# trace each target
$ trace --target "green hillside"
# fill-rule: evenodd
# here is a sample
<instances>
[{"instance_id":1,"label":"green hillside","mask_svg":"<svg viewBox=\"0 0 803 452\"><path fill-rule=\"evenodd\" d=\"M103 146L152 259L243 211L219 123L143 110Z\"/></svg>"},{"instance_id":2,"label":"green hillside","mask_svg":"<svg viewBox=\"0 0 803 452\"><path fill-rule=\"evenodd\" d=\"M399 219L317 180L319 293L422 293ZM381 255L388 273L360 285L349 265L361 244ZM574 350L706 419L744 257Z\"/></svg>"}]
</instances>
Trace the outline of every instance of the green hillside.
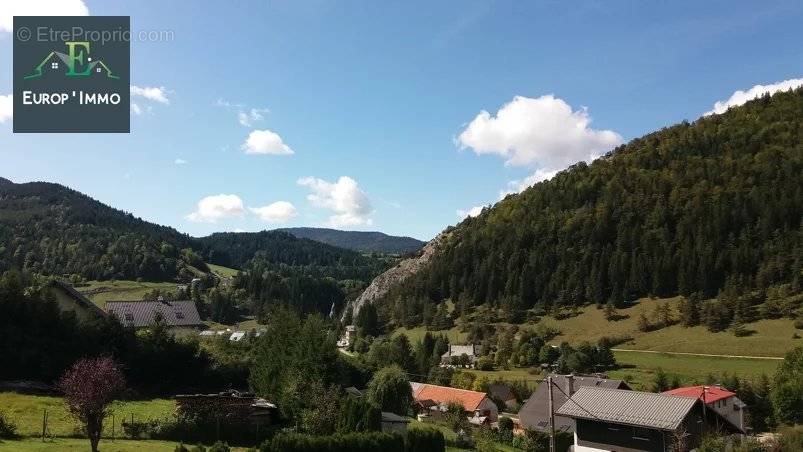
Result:
<instances>
[{"instance_id":1,"label":"green hillside","mask_svg":"<svg viewBox=\"0 0 803 452\"><path fill-rule=\"evenodd\" d=\"M346 231L324 228L298 227L278 229L300 238L306 238L339 247L357 251L387 254L406 254L411 253L421 248L425 242L409 237L391 236L380 232L370 231Z\"/></svg>"},{"instance_id":2,"label":"green hillside","mask_svg":"<svg viewBox=\"0 0 803 452\"><path fill-rule=\"evenodd\" d=\"M206 270L203 262L191 249L194 239L171 228L146 222L126 212L112 208L78 192L57 184L38 182L15 184L3 179L0 188L0 271L15 267L34 272L53 275L79 275L88 280L122 279L142 279L156 281L166 281L181 277L191 277L190 265Z\"/></svg>"},{"instance_id":3,"label":"green hillside","mask_svg":"<svg viewBox=\"0 0 803 452\"><path fill-rule=\"evenodd\" d=\"M528 314L590 304L622 306L640 297L690 295L690 324L701 323L716 331L762 318L796 317L800 304L803 267L803 89L761 98L720 115L706 116L692 123L685 122L636 139L590 164L580 163L516 195L507 197L475 218L469 218L452 229L428 266L388 295L382 305L395 324L411 326L423 321L420 315L426 305L449 299L456 304L458 313L467 313L477 306L496 306L505 321L520 322Z\"/></svg>"}]
</instances>

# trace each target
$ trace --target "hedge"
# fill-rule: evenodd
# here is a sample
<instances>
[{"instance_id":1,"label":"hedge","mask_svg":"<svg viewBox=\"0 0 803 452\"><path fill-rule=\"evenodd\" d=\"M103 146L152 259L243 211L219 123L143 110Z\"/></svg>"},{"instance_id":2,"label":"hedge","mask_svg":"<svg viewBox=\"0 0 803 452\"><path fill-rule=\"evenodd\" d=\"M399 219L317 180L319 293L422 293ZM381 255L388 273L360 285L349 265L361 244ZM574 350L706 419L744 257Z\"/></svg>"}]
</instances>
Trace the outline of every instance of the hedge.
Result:
<instances>
[{"instance_id":1,"label":"hedge","mask_svg":"<svg viewBox=\"0 0 803 452\"><path fill-rule=\"evenodd\" d=\"M401 433L364 432L360 433L339 434L328 436L314 436L296 433L279 433L272 440L264 442L259 452L440 452L445 451L445 441L441 432L432 430L420 430L416 429Z\"/></svg>"}]
</instances>

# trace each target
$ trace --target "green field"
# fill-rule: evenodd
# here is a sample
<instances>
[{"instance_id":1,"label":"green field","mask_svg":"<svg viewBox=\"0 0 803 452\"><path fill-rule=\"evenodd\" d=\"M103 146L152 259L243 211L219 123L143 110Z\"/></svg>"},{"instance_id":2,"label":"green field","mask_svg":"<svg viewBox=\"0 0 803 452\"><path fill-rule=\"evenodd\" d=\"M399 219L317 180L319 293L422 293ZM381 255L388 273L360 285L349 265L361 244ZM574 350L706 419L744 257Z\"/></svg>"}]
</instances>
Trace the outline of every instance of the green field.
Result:
<instances>
[{"instance_id":1,"label":"green field","mask_svg":"<svg viewBox=\"0 0 803 452\"><path fill-rule=\"evenodd\" d=\"M0 451L29 452L85 452L90 449L88 439L70 438L57 438L49 439L44 442L37 438L26 438L21 440L7 441L0 441ZM99 449L105 452L144 452L148 451L163 452L172 452L178 443L152 440L104 440L99 443Z\"/></svg>"},{"instance_id":2,"label":"green field","mask_svg":"<svg viewBox=\"0 0 803 452\"><path fill-rule=\"evenodd\" d=\"M422 339L425 334L428 330L424 327L418 327L407 329L409 328L400 327L393 332L393 334L406 334L411 344L414 344ZM456 327L449 330L437 331L429 331L433 334L441 334L446 335L451 343L455 344L464 343L467 337L467 333L460 332L458 328Z\"/></svg>"},{"instance_id":3,"label":"green field","mask_svg":"<svg viewBox=\"0 0 803 452\"><path fill-rule=\"evenodd\" d=\"M213 273L217 275L222 278L231 278L235 276L238 272L238 270L218 265L212 264L207 263L207 265Z\"/></svg>"},{"instance_id":4,"label":"green field","mask_svg":"<svg viewBox=\"0 0 803 452\"><path fill-rule=\"evenodd\" d=\"M554 339L555 343L566 341L575 344L585 340L593 342L604 336L631 335L634 341L622 345L621 348L648 350L728 355L771 356L781 357L788 351L797 346L803 345L803 340L792 338L796 331L791 319L762 320L746 325L747 329L752 330L754 334L744 337L737 337L730 331L712 333L702 326L688 328L677 325L646 333L638 330L637 324L640 313L645 313L649 319L656 304L666 302L675 308L681 299L676 297L662 300L642 299L628 308L619 310L620 315L629 317L618 321L607 321L602 310L593 306L584 308L579 315L568 319L558 320L548 316L543 318L540 323L559 329L562 333Z\"/></svg>"},{"instance_id":5,"label":"green field","mask_svg":"<svg viewBox=\"0 0 803 452\"><path fill-rule=\"evenodd\" d=\"M658 368L662 368L667 374L680 376L682 384L704 383L709 374L718 377L725 373L751 379L755 378L763 374L771 377L782 360L708 357L615 351L616 360L622 368L608 372L610 377L625 379L631 382L634 389L640 389L649 390L654 376Z\"/></svg>"},{"instance_id":6,"label":"green field","mask_svg":"<svg viewBox=\"0 0 803 452\"><path fill-rule=\"evenodd\" d=\"M93 293L86 296L94 303L103 309L107 301L140 301L146 293L154 289L157 289L175 292L177 288L178 284L173 282L143 282L124 280L116 281L90 281L84 286L76 288L80 292L97 291L100 293Z\"/></svg>"},{"instance_id":7,"label":"green field","mask_svg":"<svg viewBox=\"0 0 803 452\"><path fill-rule=\"evenodd\" d=\"M53 436L69 436L75 434L78 424L68 413L61 397L26 395L3 391L0 395L0 406L7 416L17 425L19 435L34 436L41 435L43 415L45 408L48 413L48 433ZM158 419L172 416L176 404L170 399L154 399L146 401L139 401L117 402L114 408L117 436L120 430L120 420L124 415L128 420L133 413L135 420ZM111 419L105 421L104 430L104 436L111 437Z\"/></svg>"}]
</instances>

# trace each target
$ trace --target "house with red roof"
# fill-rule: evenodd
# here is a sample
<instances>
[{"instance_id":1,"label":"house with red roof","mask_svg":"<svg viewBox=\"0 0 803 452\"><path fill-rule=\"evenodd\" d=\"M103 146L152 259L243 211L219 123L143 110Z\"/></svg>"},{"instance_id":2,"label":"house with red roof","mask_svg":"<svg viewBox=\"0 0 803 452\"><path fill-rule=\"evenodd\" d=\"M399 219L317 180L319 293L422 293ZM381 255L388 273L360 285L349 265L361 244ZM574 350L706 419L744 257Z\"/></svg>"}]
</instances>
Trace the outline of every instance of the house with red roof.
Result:
<instances>
[{"instance_id":1,"label":"house with red roof","mask_svg":"<svg viewBox=\"0 0 803 452\"><path fill-rule=\"evenodd\" d=\"M486 393L429 384L411 382L411 387L415 404L420 410L432 415L439 415L445 412L448 404L455 403L462 405L467 416L472 424L478 425L489 424L498 421L498 409L495 403L490 399Z\"/></svg>"},{"instance_id":2,"label":"house with red roof","mask_svg":"<svg viewBox=\"0 0 803 452\"><path fill-rule=\"evenodd\" d=\"M744 416L746 405L737 397L735 393L727 390L717 385L711 386L696 386L682 387L663 392L665 394L679 396L696 398L702 401L705 407L714 411L744 432L745 431Z\"/></svg>"}]
</instances>

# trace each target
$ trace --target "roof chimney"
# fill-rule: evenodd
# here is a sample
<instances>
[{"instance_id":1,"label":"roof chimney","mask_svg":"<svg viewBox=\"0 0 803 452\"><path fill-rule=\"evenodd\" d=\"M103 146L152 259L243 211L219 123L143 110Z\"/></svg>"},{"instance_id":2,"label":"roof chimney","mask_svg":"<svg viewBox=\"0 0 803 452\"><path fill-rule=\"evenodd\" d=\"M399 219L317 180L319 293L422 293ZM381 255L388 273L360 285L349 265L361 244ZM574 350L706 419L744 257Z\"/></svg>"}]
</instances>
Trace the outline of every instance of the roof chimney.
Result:
<instances>
[{"instance_id":1,"label":"roof chimney","mask_svg":"<svg viewBox=\"0 0 803 452\"><path fill-rule=\"evenodd\" d=\"M572 396L575 391L574 388L574 374L570 374L566 376L566 393L568 397Z\"/></svg>"}]
</instances>

